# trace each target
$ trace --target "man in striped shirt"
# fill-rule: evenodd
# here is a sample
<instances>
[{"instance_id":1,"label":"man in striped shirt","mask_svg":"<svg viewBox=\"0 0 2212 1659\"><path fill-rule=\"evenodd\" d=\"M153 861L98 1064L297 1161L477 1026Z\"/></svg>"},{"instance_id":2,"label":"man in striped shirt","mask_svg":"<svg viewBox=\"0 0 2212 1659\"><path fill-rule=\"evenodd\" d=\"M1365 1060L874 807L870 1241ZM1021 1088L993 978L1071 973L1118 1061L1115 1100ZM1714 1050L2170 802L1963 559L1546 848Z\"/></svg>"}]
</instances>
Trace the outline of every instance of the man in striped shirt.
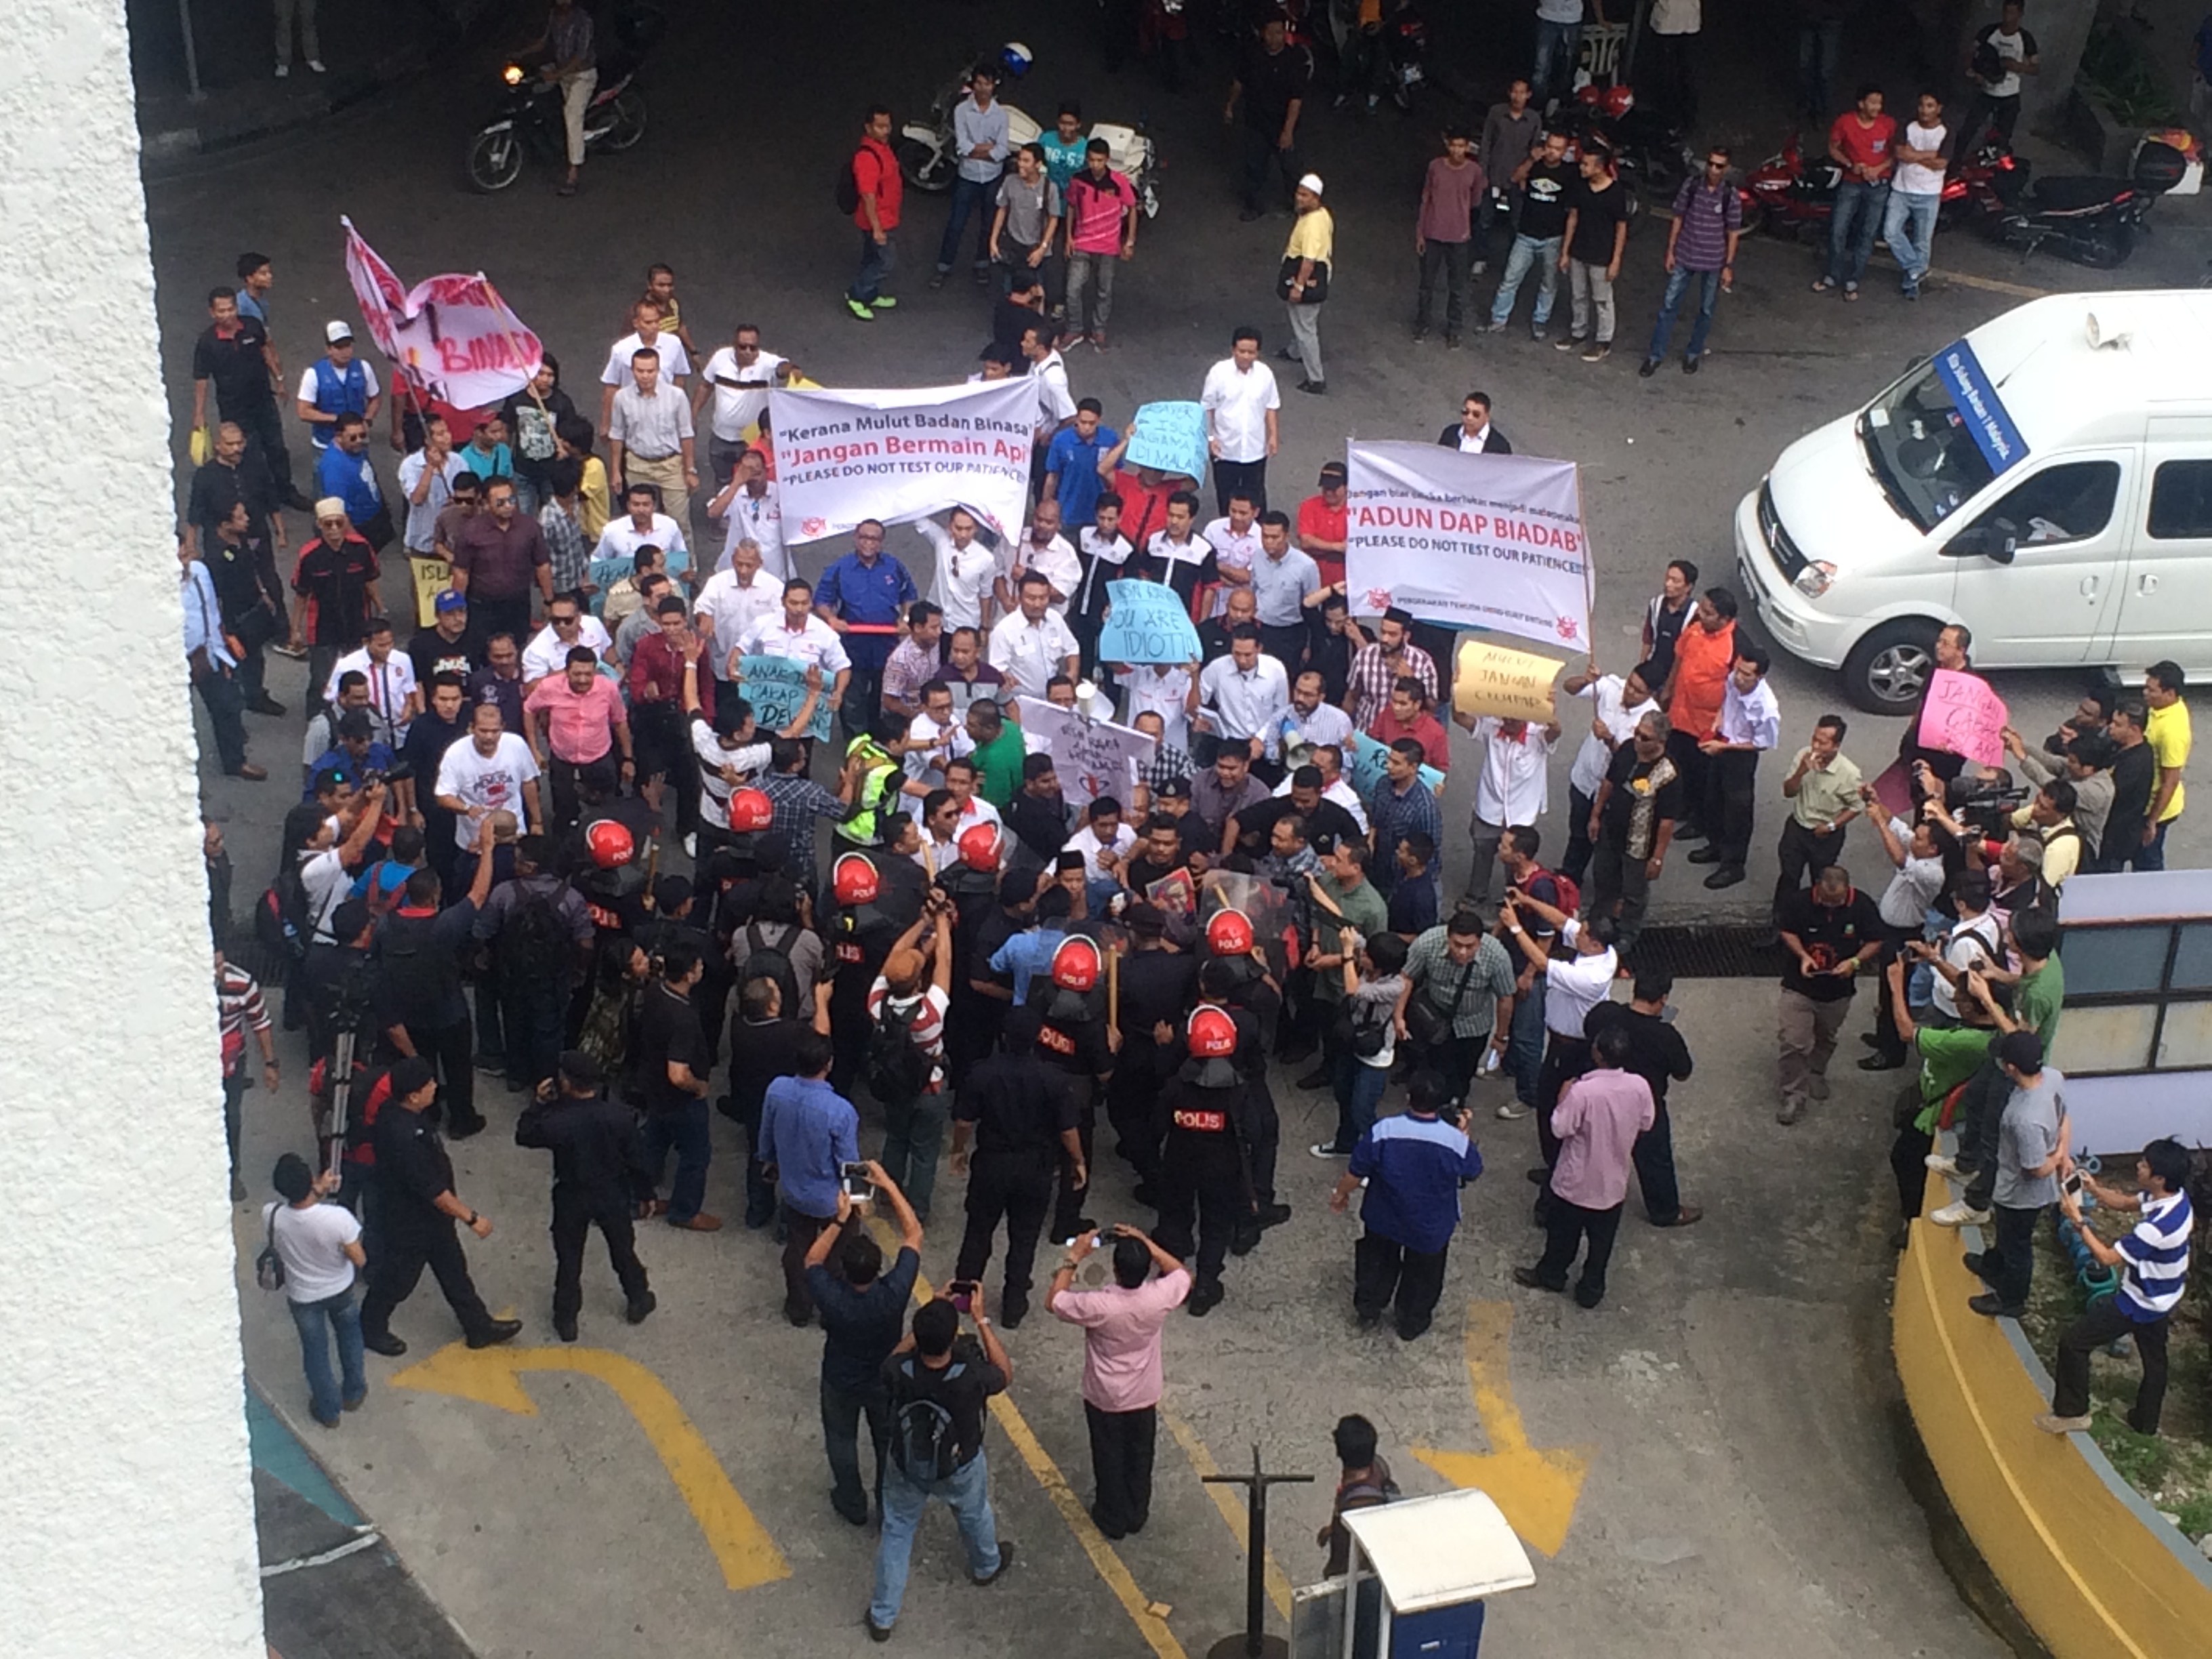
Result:
<instances>
[{"instance_id":1,"label":"man in striped shirt","mask_svg":"<svg viewBox=\"0 0 2212 1659\"><path fill-rule=\"evenodd\" d=\"M2120 1269L2121 1283L2111 1297L2096 1300L2061 1336L2054 1364L2056 1381L2051 1409L2034 1419L2036 1426L2056 1435L2088 1430L2092 1422L2089 1409L2090 1354L2123 1335L2132 1335L2143 1370L2136 1399L2125 1421L2138 1434L2157 1433L2166 1382L2169 1318L2185 1292L2193 1215L2186 1191L2191 1156L2175 1139L2161 1138L2147 1146L2136 1163L2136 1194L2108 1188L2085 1175L2081 1183L2106 1209L2141 1212L2134 1229L2109 1245L2083 1222L2078 1194L2069 1187L2062 1190L2059 1203L2099 1265Z\"/></svg>"},{"instance_id":2,"label":"man in striped shirt","mask_svg":"<svg viewBox=\"0 0 2212 1659\"><path fill-rule=\"evenodd\" d=\"M252 1032L262 1052L262 1085L273 1094L280 1085L280 1073L273 1043L272 1024L258 981L244 969L228 963L220 947L214 951L215 981L218 1002L220 1043L223 1071L224 1121L230 1161L231 1190L234 1201L242 1200L246 1194L237 1170L243 1093L252 1085L246 1072L245 1054L247 1033Z\"/></svg>"}]
</instances>

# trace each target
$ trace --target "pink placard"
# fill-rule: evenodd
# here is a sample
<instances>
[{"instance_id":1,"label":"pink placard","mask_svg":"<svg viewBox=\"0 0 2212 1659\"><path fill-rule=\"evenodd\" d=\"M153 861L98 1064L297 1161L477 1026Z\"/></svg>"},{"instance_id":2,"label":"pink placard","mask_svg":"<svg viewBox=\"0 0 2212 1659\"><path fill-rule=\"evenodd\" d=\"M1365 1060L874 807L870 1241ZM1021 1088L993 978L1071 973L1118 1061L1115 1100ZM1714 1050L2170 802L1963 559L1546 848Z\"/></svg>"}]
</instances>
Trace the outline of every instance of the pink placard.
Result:
<instances>
[{"instance_id":1,"label":"pink placard","mask_svg":"<svg viewBox=\"0 0 2212 1659\"><path fill-rule=\"evenodd\" d=\"M2004 702L1980 678L1970 673L1939 669L1934 671L1916 736L1921 747L1960 755L1977 764L1993 766L2001 763L2004 753L2001 734L2009 718Z\"/></svg>"}]
</instances>

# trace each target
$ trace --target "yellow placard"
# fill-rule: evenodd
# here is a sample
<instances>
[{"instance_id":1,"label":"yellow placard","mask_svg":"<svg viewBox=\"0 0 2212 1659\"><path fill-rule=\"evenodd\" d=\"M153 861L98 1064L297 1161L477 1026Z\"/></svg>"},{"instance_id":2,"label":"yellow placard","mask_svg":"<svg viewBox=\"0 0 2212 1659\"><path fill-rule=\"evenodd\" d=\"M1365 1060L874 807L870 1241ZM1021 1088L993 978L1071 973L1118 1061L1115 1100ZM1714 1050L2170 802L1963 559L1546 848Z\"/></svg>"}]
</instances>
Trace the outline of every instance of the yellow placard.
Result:
<instances>
[{"instance_id":1,"label":"yellow placard","mask_svg":"<svg viewBox=\"0 0 2212 1659\"><path fill-rule=\"evenodd\" d=\"M1562 665L1557 660L1469 638L1458 646L1452 696L1455 708L1465 714L1493 714L1543 723L1554 718L1551 687Z\"/></svg>"},{"instance_id":2,"label":"yellow placard","mask_svg":"<svg viewBox=\"0 0 2212 1659\"><path fill-rule=\"evenodd\" d=\"M409 560L420 627L432 626L434 621L434 601L437 595L450 586L450 566L447 561L410 554Z\"/></svg>"}]
</instances>

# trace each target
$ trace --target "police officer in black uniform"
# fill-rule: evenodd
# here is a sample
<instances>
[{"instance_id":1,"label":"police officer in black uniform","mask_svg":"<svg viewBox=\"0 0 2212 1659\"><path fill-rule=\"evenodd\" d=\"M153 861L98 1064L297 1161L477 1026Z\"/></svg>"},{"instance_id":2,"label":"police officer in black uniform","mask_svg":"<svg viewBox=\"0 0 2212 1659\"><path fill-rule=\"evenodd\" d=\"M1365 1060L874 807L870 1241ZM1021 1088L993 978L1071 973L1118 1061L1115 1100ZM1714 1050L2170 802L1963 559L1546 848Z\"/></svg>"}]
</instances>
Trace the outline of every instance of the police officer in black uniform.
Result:
<instances>
[{"instance_id":1,"label":"police officer in black uniform","mask_svg":"<svg viewBox=\"0 0 2212 1659\"><path fill-rule=\"evenodd\" d=\"M1005 1039L1010 1051L1033 1046L1064 1074L1075 1097L1079 1157L1064 1160L1063 1178L1052 1222L1052 1238L1063 1242L1095 1227L1096 1222L1081 1212L1088 1194L1097 1115L1097 1100L1110 1077L1121 1036L1104 1019L1104 956L1097 942L1072 933L1055 948L1047 980L1032 981L1028 1004L1008 1018Z\"/></svg>"},{"instance_id":2,"label":"police officer in black uniform","mask_svg":"<svg viewBox=\"0 0 2212 1659\"><path fill-rule=\"evenodd\" d=\"M374 1135L378 1189L386 1237L382 1255L370 1263L370 1285L362 1309L362 1340L369 1350L392 1358L405 1353L407 1344L389 1331L390 1315L413 1292L427 1264L459 1319L471 1349L507 1342L523 1328L520 1319L494 1319L473 1285L454 1224L464 1223L480 1238L491 1235L492 1221L455 1195L452 1160L428 1112L437 1092L436 1075L427 1060L410 1056L392 1066L390 1098L378 1116Z\"/></svg>"},{"instance_id":3,"label":"police officer in black uniform","mask_svg":"<svg viewBox=\"0 0 2212 1659\"><path fill-rule=\"evenodd\" d=\"M1159 1218L1154 1237L1170 1254L1190 1261L1195 1243L1195 1283L1186 1306L1193 1316L1204 1316L1224 1297L1220 1275L1233 1240L1254 1204L1248 1154L1249 1089L1243 1067L1244 1051L1257 1040L1249 1018L1216 1004L1194 1009L1174 1040L1179 1064L1163 1090L1160 1104L1165 1131L1157 1181Z\"/></svg>"},{"instance_id":4,"label":"police officer in black uniform","mask_svg":"<svg viewBox=\"0 0 2212 1659\"><path fill-rule=\"evenodd\" d=\"M823 927L832 976L830 1011L835 1057L830 1078L833 1088L849 1097L857 1068L866 1053L871 1025L866 996L898 939L918 918L930 884L927 874L911 860L879 847L841 853L833 862L830 890L832 907ZM879 819L893 816L889 811L878 812Z\"/></svg>"},{"instance_id":5,"label":"police officer in black uniform","mask_svg":"<svg viewBox=\"0 0 2212 1659\"><path fill-rule=\"evenodd\" d=\"M553 1326L563 1342L577 1340L577 1317L581 1304L580 1272L590 1226L599 1226L626 1300L626 1318L633 1325L642 1322L658 1304L635 1251L632 1208L634 1183L647 1172L631 1109L603 1096L604 1072L588 1054L570 1049L561 1055L558 1077L541 1084L539 1097L522 1111L514 1133L518 1146L549 1150L554 1157L551 1235L556 1260L553 1307Z\"/></svg>"},{"instance_id":6,"label":"police officer in black uniform","mask_svg":"<svg viewBox=\"0 0 2212 1659\"><path fill-rule=\"evenodd\" d=\"M1162 1131L1158 1109L1160 1091L1173 1071L1155 1036L1155 1026L1179 1024L1195 1000L1198 962L1192 956L1170 949L1165 940L1166 916L1157 906L1140 901L1130 904L1122 916L1130 933L1131 948L1119 963L1118 1024L1122 1041L1107 1094L1107 1115L1117 1137L1116 1149L1133 1167L1138 1177L1137 1202L1152 1204Z\"/></svg>"},{"instance_id":7,"label":"police officer in black uniform","mask_svg":"<svg viewBox=\"0 0 2212 1659\"><path fill-rule=\"evenodd\" d=\"M1027 1311L1036 1243L1051 1208L1063 1160L1087 1182L1088 1176L1079 1132L1079 1086L1045 1050L1034 1044L985 1057L969 1073L952 1110L952 1168L967 1177L966 1226L956 1265L957 1279L978 1284L990 1260L994 1237L1002 1217L1007 1227L1007 1253L999 1322L1008 1328L1018 1324Z\"/></svg>"},{"instance_id":8,"label":"police officer in black uniform","mask_svg":"<svg viewBox=\"0 0 2212 1659\"><path fill-rule=\"evenodd\" d=\"M957 1076L996 1048L1013 1005L1013 975L993 970L990 960L1010 939L1026 929L1036 900L1039 876L1035 868L1016 866L1006 870L999 879L997 902L983 911L974 927L962 913L955 936L963 960L956 965L955 986L966 985L973 998L947 1031L948 1045Z\"/></svg>"}]
</instances>

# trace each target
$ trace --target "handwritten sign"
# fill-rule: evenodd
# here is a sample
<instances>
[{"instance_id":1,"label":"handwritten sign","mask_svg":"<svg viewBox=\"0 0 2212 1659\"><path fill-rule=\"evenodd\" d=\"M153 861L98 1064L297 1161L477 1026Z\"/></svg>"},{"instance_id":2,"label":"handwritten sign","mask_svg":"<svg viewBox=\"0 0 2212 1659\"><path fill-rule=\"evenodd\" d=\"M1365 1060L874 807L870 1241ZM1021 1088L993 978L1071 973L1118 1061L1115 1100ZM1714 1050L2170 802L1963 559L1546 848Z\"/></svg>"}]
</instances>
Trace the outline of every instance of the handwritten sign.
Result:
<instances>
[{"instance_id":1,"label":"handwritten sign","mask_svg":"<svg viewBox=\"0 0 2212 1659\"><path fill-rule=\"evenodd\" d=\"M1127 803L1138 764L1151 760L1157 750L1156 740L1144 732L1109 721L1088 719L1079 712L1026 697L1018 698L1025 742L1052 757L1064 798L1079 807L1108 795Z\"/></svg>"},{"instance_id":2,"label":"handwritten sign","mask_svg":"<svg viewBox=\"0 0 2212 1659\"><path fill-rule=\"evenodd\" d=\"M1452 686L1452 704L1462 713L1498 715L1545 725L1553 718L1552 684L1561 665L1554 659L1471 638L1460 641Z\"/></svg>"},{"instance_id":3,"label":"handwritten sign","mask_svg":"<svg viewBox=\"0 0 2212 1659\"><path fill-rule=\"evenodd\" d=\"M392 269L356 232L350 221L343 217L348 274L370 337L410 382L462 409L495 403L526 386L542 363L538 338L515 316L483 273L437 275L406 289Z\"/></svg>"},{"instance_id":4,"label":"handwritten sign","mask_svg":"<svg viewBox=\"0 0 2212 1659\"><path fill-rule=\"evenodd\" d=\"M1196 402L1167 401L1140 405L1133 419L1124 459L1130 467L1147 466L1202 481L1208 474L1210 459L1201 405Z\"/></svg>"},{"instance_id":5,"label":"handwritten sign","mask_svg":"<svg viewBox=\"0 0 2212 1659\"><path fill-rule=\"evenodd\" d=\"M410 554L409 562L416 602L419 626L428 627L434 623L434 601L437 594L451 586L449 564L447 561Z\"/></svg>"},{"instance_id":6,"label":"handwritten sign","mask_svg":"<svg viewBox=\"0 0 2212 1659\"><path fill-rule=\"evenodd\" d=\"M2004 752L2001 734L2008 720L2006 705L1984 681L1972 674L1939 668L1933 672L1916 738L1922 747L1960 755L1979 765L2001 764Z\"/></svg>"},{"instance_id":7,"label":"handwritten sign","mask_svg":"<svg viewBox=\"0 0 2212 1659\"><path fill-rule=\"evenodd\" d=\"M805 664L796 659L750 654L740 659L740 673L744 696L754 709L756 719L763 733L781 732L797 717L806 699ZM830 682L826 676L812 715L802 736L824 741L830 736L833 699L829 695Z\"/></svg>"},{"instance_id":8,"label":"handwritten sign","mask_svg":"<svg viewBox=\"0 0 2212 1659\"><path fill-rule=\"evenodd\" d=\"M1370 799L1377 788L1386 787L1385 763L1389 746L1366 734L1354 732L1345 744L1344 773L1363 802ZM1419 781L1433 791L1443 782L1443 773L1425 763L1419 769Z\"/></svg>"},{"instance_id":9,"label":"handwritten sign","mask_svg":"<svg viewBox=\"0 0 2212 1659\"><path fill-rule=\"evenodd\" d=\"M1147 664L1184 664L1201 655L1197 631L1180 596L1167 584L1135 580L1115 580L1108 583L1110 609L1104 621L1098 645L1099 659L1110 663Z\"/></svg>"}]
</instances>

